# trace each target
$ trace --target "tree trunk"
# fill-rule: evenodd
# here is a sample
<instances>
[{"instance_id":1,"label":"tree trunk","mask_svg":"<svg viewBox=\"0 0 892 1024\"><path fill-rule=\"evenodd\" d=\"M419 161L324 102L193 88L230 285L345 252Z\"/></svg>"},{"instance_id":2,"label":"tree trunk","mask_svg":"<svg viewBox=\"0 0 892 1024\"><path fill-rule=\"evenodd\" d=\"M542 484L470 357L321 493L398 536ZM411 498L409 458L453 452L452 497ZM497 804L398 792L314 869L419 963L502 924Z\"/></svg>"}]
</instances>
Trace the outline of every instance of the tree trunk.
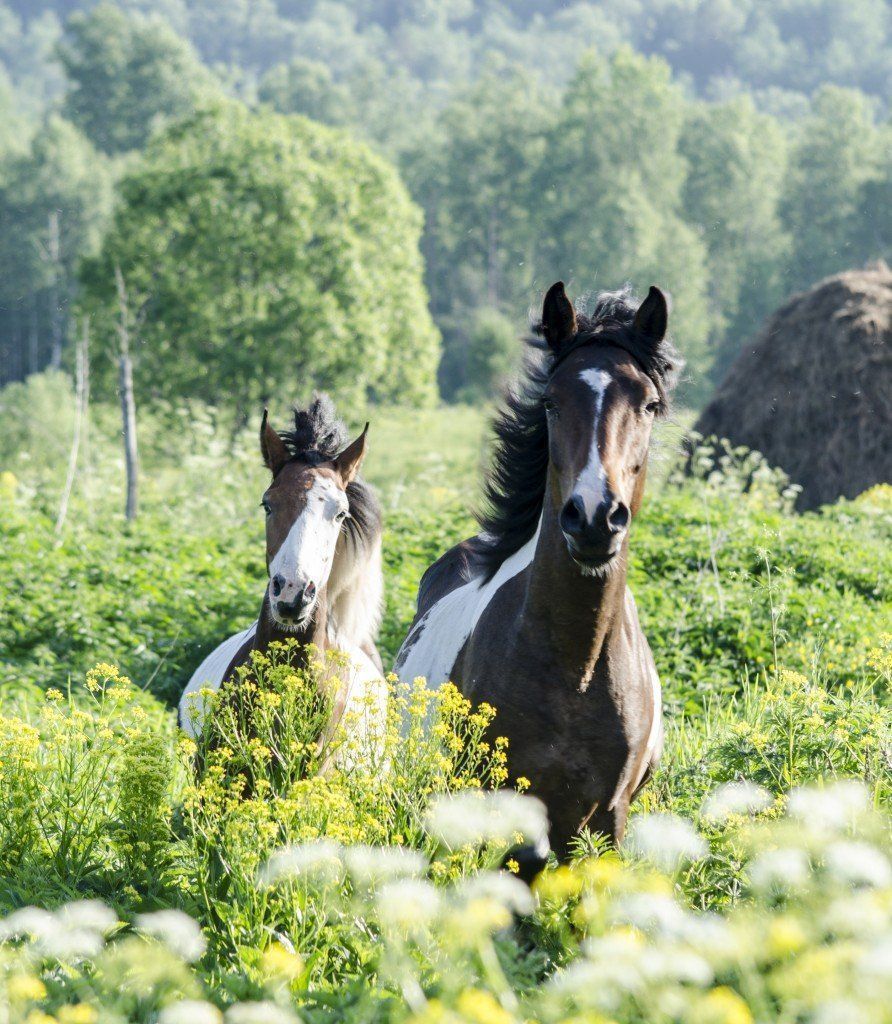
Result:
<instances>
[{"instance_id":1,"label":"tree trunk","mask_svg":"<svg viewBox=\"0 0 892 1024\"><path fill-rule=\"evenodd\" d=\"M135 402L133 388L132 365L130 354L130 336L129 313L125 282L120 267L116 265L115 276L119 302L120 319L118 328L120 341L119 372L119 387L121 403L127 486L125 511L126 519L130 522L136 518L138 503L138 457Z\"/></svg>"},{"instance_id":2,"label":"tree trunk","mask_svg":"<svg viewBox=\"0 0 892 1024\"><path fill-rule=\"evenodd\" d=\"M87 415L89 387L89 374L88 351L89 326L85 318L82 338L77 346L76 353L75 418L73 435L66 478L55 527L56 535L61 534L67 514L76 474L81 438Z\"/></svg>"},{"instance_id":3,"label":"tree trunk","mask_svg":"<svg viewBox=\"0 0 892 1024\"><path fill-rule=\"evenodd\" d=\"M60 285L62 273L61 258L61 237L58 211L54 211L49 215L48 232L48 254L52 269L51 276L52 284L50 292L51 312L51 352L50 367L57 370L61 367L64 330L64 313Z\"/></svg>"},{"instance_id":4,"label":"tree trunk","mask_svg":"<svg viewBox=\"0 0 892 1024\"><path fill-rule=\"evenodd\" d=\"M137 514L138 498L138 459L135 406L132 376L132 364L129 353L122 353L119 360L119 376L127 484L125 514L128 521L134 520Z\"/></svg>"}]
</instances>

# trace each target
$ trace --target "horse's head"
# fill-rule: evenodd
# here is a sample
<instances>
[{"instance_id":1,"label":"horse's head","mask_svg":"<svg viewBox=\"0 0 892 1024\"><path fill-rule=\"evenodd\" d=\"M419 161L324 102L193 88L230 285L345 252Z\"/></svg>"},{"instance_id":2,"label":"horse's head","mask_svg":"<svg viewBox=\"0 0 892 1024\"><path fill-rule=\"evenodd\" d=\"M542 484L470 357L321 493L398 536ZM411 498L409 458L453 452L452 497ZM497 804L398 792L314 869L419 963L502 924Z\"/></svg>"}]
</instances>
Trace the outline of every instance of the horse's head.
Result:
<instances>
[{"instance_id":1,"label":"horse's head","mask_svg":"<svg viewBox=\"0 0 892 1024\"><path fill-rule=\"evenodd\" d=\"M547 414L551 496L570 555L588 574L609 571L622 547L643 495L648 447L654 418L666 409L666 395L675 371L674 353L665 338L668 318L667 300L655 286L635 312L622 295L608 297L610 301L592 317L578 316L560 281L556 283L546 295L540 329L554 357L543 399Z\"/></svg>"},{"instance_id":2,"label":"horse's head","mask_svg":"<svg viewBox=\"0 0 892 1024\"><path fill-rule=\"evenodd\" d=\"M280 435L269 424L265 411L260 434L261 449L265 463L272 473L272 480L261 501L266 513L267 562L269 574L269 603L273 619L286 630L296 631L308 623L329 580L338 539L350 511L347 488L356 476L365 453L368 424L357 438L333 458L324 458L313 452L293 454Z\"/></svg>"}]
</instances>

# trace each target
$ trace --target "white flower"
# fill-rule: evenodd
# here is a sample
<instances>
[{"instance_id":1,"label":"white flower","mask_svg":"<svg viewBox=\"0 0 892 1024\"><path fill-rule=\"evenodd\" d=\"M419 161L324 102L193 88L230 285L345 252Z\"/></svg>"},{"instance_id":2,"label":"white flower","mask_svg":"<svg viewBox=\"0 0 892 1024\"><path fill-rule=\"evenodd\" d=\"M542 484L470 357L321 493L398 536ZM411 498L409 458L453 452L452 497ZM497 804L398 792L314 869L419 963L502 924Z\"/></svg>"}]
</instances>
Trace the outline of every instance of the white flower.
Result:
<instances>
[{"instance_id":1,"label":"white flower","mask_svg":"<svg viewBox=\"0 0 892 1024\"><path fill-rule=\"evenodd\" d=\"M479 899L491 899L517 915L527 915L534 911L534 901L529 887L516 877L506 872L485 871L471 877L461 883L456 889L456 894L467 901Z\"/></svg>"},{"instance_id":2,"label":"white flower","mask_svg":"<svg viewBox=\"0 0 892 1024\"><path fill-rule=\"evenodd\" d=\"M632 853L649 860L664 871L675 871L685 863L702 859L708 852L707 844L689 821L672 814L644 814L636 817L632 824L627 844Z\"/></svg>"},{"instance_id":3,"label":"white flower","mask_svg":"<svg viewBox=\"0 0 892 1024\"><path fill-rule=\"evenodd\" d=\"M290 1011L280 1007L269 1001L248 1002L236 1003L226 1011L225 1018L226 1024L298 1024L298 1018Z\"/></svg>"},{"instance_id":4,"label":"white flower","mask_svg":"<svg viewBox=\"0 0 892 1024\"><path fill-rule=\"evenodd\" d=\"M839 999L823 1002L817 1007L808 1018L810 1024L865 1024L874 1019L872 1015L868 1016L858 1004L850 1000Z\"/></svg>"},{"instance_id":5,"label":"white flower","mask_svg":"<svg viewBox=\"0 0 892 1024\"><path fill-rule=\"evenodd\" d=\"M489 841L514 842L517 835L535 843L540 842L547 835L548 821L544 804L536 798L506 790L492 792L472 791L441 797L430 804L426 821L428 831L447 846L454 849Z\"/></svg>"},{"instance_id":6,"label":"white flower","mask_svg":"<svg viewBox=\"0 0 892 1024\"><path fill-rule=\"evenodd\" d=\"M810 871L809 861L805 852L797 848L787 847L766 851L758 855L749 865L749 877L751 885L756 889L765 893L790 891L798 888L805 884L808 879Z\"/></svg>"},{"instance_id":7,"label":"white flower","mask_svg":"<svg viewBox=\"0 0 892 1024\"><path fill-rule=\"evenodd\" d=\"M722 822L732 815L756 814L770 806L773 798L765 788L749 781L729 782L714 790L703 803L702 812L705 819Z\"/></svg>"},{"instance_id":8,"label":"white flower","mask_svg":"<svg viewBox=\"0 0 892 1024\"><path fill-rule=\"evenodd\" d=\"M644 981L639 959L622 958L593 961L578 960L562 971L557 972L548 983L545 991L571 1002L581 1009L592 1008L602 1012L610 1012L617 1009L626 993L636 993L642 989Z\"/></svg>"},{"instance_id":9,"label":"white flower","mask_svg":"<svg viewBox=\"0 0 892 1024\"><path fill-rule=\"evenodd\" d=\"M828 845L824 855L826 868L835 879L844 884L880 888L892 884L892 868L886 856L875 847L865 842L841 840Z\"/></svg>"},{"instance_id":10,"label":"white flower","mask_svg":"<svg viewBox=\"0 0 892 1024\"><path fill-rule=\"evenodd\" d=\"M57 911L56 915L62 925L68 928L82 928L106 934L112 930L119 923L116 913L99 900L83 900L68 902Z\"/></svg>"},{"instance_id":11,"label":"white flower","mask_svg":"<svg viewBox=\"0 0 892 1024\"><path fill-rule=\"evenodd\" d=\"M440 905L440 894L430 882L420 879L407 878L389 882L382 886L377 895L376 903L379 918L383 924L401 930L414 931L424 927L436 914Z\"/></svg>"},{"instance_id":12,"label":"white flower","mask_svg":"<svg viewBox=\"0 0 892 1024\"><path fill-rule=\"evenodd\" d=\"M687 949L670 946L665 946L660 948L648 947L642 951L640 961L643 972L650 982L671 981L704 987L712 983L714 976L713 969L704 957Z\"/></svg>"},{"instance_id":13,"label":"white flower","mask_svg":"<svg viewBox=\"0 0 892 1024\"><path fill-rule=\"evenodd\" d=\"M339 880L343 871L340 846L330 841L321 839L299 844L289 845L273 853L260 873L260 879L263 884L271 885L281 880L302 878L324 883Z\"/></svg>"},{"instance_id":14,"label":"white flower","mask_svg":"<svg viewBox=\"0 0 892 1024\"><path fill-rule=\"evenodd\" d=\"M888 935L868 948L858 960L857 966L860 973L868 976L888 980L892 977L892 933Z\"/></svg>"},{"instance_id":15,"label":"white flower","mask_svg":"<svg viewBox=\"0 0 892 1024\"><path fill-rule=\"evenodd\" d=\"M869 806L870 798L867 789L860 783L850 780L833 783L825 787L803 787L792 790L788 796L787 813L814 831L838 831L847 827L857 818L865 813Z\"/></svg>"},{"instance_id":16,"label":"white flower","mask_svg":"<svg viewBox=\"0 0 892 1024\"><path fill-rule=\"evenodd\" d=\"M402 847L377 847L365 845L346 847L343 853L343 859L349 874L353 880L370 885L398 878L422 875L427 870L428 861L420 852Z\"/></svg>"},{"instance_id":17,"label":"white flower","mask_svg":"<svg viewBox=\"0 0 892 1024\"><path fill-rule=\"evenodd\" d=\"M150 913L138 915L136 919L137 927L143 932L160 940L175 954L187 962L195 962L205 953L207 943L198 923L185 913L174 909L168 909Z\"/></svg>"},{"instance_id":18,"label":"white flower","mask_svg":"<svg viewBox=\"0 0 892 1024\"><path fill-rule=\"evenodd\" d=\"M199 1000L184 1000L163 1008L158 1017L158 1024L222 1024L223 1018L219 1010L210 1003Z\"/></svg>"},{"instance_id":19,"label":"white flower","mask_svg":"<svg viewBox=\"0 0 892 1024\"><path fill-rule=\"evenodd\" d=\"M671 896L654 893L634 893L621 898L611 909L611 920L617 924L630 924L644 932L670 936L678 936L684 933L687 914Z\"/></svg>"},{"instance_id":20,"label":"white flower","mask_svg":"<svg viewBox=\"0 0 892 1024\"><path fill-rule=\"evenodd\" d=\"M889 926L889 912L882 899L882 894L868 889L863 889L853 892L848 892L832 901L822 916L822 926L836 936L856 937L872 939L883 934Z\"/></svg>"},{"instance_id":21,"label":"white flower","mask_svg":"<svg viewBox=\"0 0 892 1024\"><path fill-rule=\"evenodd\" d=\"M45 955L63 961L76 961L95 958L101 951L104 944L103 936L95 930L84 928L62 928L57 925L53 933L41 936L38 941L39 947Z\"/></svg>"},{"instance_id":22,"label":"white flower","mask_svg":"<svg viewBox=\"0 0 892 1024\"><path fill-rule=\"evenodd\" d=\"M35 938L51 935L58 930L58 921L52 913L42 908L27 906L16 911L9 915L0 922L0 938L19 938L27 936Z\"/></svg>"}]
</instances>

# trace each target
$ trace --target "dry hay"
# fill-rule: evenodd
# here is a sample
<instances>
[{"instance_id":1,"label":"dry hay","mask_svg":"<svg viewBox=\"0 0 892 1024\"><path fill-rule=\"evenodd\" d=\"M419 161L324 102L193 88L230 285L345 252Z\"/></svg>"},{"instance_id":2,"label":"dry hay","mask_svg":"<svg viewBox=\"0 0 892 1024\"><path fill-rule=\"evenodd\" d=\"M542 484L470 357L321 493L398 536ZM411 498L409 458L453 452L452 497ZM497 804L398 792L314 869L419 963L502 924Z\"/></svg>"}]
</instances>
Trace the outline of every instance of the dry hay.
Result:
<instances>
[{"instance_id":1,"label":"dry hay","mask_svg":"<svg viewBox=\"0 0 892 1024\"><path fill-rule=\"evenodd\" d=\"M715 435L762 452L771 464L781 467L802 489L797 505L801 508L814 508L842 497L852 498L874 484L892 482L892 272L884 263L824 279L808 291L794 296L772 316L759 336L745 347L730 368L717 393L701 415L695 429L704 436Z\"/></svg>"}]
</instances>

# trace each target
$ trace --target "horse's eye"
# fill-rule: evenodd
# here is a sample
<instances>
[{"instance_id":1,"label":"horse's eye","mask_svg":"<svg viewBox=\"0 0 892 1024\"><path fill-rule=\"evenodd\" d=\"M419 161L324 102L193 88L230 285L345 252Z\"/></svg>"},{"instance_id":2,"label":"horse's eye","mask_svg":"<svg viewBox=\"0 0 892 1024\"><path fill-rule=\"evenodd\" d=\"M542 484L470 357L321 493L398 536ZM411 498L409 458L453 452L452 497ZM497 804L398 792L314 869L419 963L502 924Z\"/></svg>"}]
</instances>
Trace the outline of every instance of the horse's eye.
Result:
<instances>
[{"instance_id":1,"label":"horse's eye","mask_svg":"<svg viewBox=\"0 0 892 1024\"><path fill-rule=\"evenodd\" d=\"M263 498L261 502L261 506L264 510L267 517L271 515L272 509L267 499Z\"/></svg>"},{"instance_id":2,"label":"horse's eye","mask_svg":"<svg viewBox=\"0 0 892 1024\"><path fill-rule=\"evenodd\" d=\"M337 513L335 518L337 523L343 523L348 517L348 511L342 510Z\"/></svg>"},{"instance_id":3,"label":"horse's eye","mask_svg":"<svg viewBox=\"0 0 892 1024\"><path fill-rule=\"evenodd\" d=\"M655 400L648 403L645 407L645 411L651 414L655 414L659 410L661 403L659 400Z\"/></svg>"},{"instance_id":4,"label":"horse's eye","mask_svg":"<svg viewBox=\"0 0 892 1024\"><path fill-rule=\"evenodd\" d=\"M546 413L550 414L554 414L557 408L556 404L554 400L549 398L544 398L543 405Z\"/></svg>"}]
</instances>

